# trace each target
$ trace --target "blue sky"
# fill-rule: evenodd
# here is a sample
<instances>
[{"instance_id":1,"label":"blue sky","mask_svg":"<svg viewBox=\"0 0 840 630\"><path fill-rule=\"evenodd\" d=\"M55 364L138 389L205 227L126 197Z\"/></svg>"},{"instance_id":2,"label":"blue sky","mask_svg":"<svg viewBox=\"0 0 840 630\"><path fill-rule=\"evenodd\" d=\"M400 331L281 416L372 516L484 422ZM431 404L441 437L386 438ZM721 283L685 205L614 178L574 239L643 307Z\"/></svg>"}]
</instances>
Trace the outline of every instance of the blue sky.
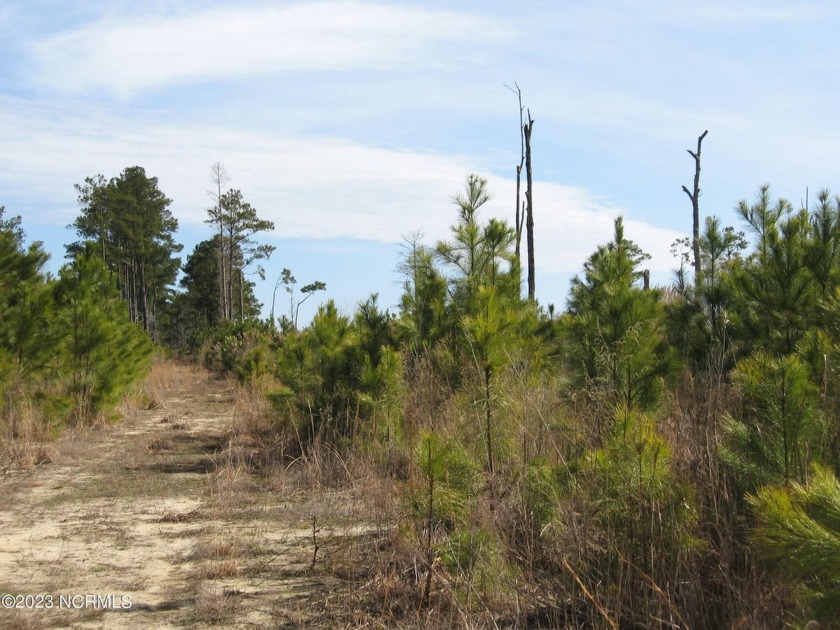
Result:
<instances>
[{"instance_id":1,"label":"blue sky","mask_svg":"<svg viewBox=\"0 0 840 630\"><path fill-rule=\"evenodd\" d=\"M512 219L519 148L517 101L505 86L517 82L534 119L534 149L537 292L540 302L564 305L570 279L597 245L610 240L614 216L624 214L628 235L653 256L650 265L655 280L666 282L677 263L669 254L670 243L691 230L691 207L680 186L692 184L693 162L686 152L704 129L701 211L738 226L732 209L740 198L751 199L762 182L797 205L806 192L836 185L840 52L836 35L840 6L835 2L673 2L303 2L87 1L11 0L0 8L0 203L23 218L28 237L44 241L56 270L73 235L66 227L78 213L73 185L98 172L110 178L132 164L143 166L172 200L185 257L210 231L205 224L211 164L221 161L248 202L277 227L264 241L278 246L257 293L268 309L275 280L288 266L302 285L318 278L328 284L325 294L347 312L374 290L392 308L399 300L398 262L402 235L421 231L429 244L446 237L456 215L451 200L471 171L487 177L494 196L484 214ZM301 319L310 317L315 299L302 308Z\"/></svg>"}]
</instances>

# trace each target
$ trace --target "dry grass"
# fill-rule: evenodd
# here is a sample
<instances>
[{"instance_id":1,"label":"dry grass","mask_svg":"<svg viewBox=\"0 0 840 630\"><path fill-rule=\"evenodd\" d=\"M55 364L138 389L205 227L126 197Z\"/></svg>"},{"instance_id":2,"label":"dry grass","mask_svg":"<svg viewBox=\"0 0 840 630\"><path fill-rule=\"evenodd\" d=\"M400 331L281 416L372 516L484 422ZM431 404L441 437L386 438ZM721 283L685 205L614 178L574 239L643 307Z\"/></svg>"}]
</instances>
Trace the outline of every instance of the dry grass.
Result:
<instances>
[{"instance_id":1,"label":"dry grass","mask_svg":"<svg viewBox=\"0 0 840 630\"><path fill-rule=\"evenodd\" d=\"M62 432L60 427L39 408L32 401L23 382L12 382L7 387L5 394L10 403L0 407L0 470L30 470L36 466L54 461L58 452L52 443L61 433L63 441L83 438L87 430L103 426L112 418L101 415L93 420L87 419L83 422L70 420L68 429ZM133 410L147 410L158 409L169 392L184 388L187 382L198 383L208 376L196 368L181 366L157 358L146 380L139 388L128 394L118 406L114 417L130 417ZM154 450L155 445L151 443L150 447Z\"/></svg>"},{"instance_id":2,"label":"dry grass","mask_svg":"<svg viewBox=\"0 0 840 630\"><path fill-rule=\"evenodd\" d=\"M238 605L237 595L222 590L214 589L208 589L203 591L196 597L191 616L193 621L214 624L224 624L232 620L237 611Z\"/></svg>"},{"instance_id":3,"label":"dry grass","mask_svg":"<svg viewBox=\"0 0 840 630\"><path fill-rule=\"evenodd\" d=\"M52 623L40 616L31 613L33 611L23 610L0 610L0 626L5 630L42 630L52 626L54 627Z\"/></svg>"},{"instance_id":4,"label":"dry grass","mask_svg":"<svg viewBox=\"0 0 840 630\"><path fill-rule=\"evenodd\" d=\"M172 440L164 436L156 436L150 440L147 447L149 451L157 452L164 451L171 451L174 447Z\"/></svg>"},{"instance_id":5,"label":"dry grass","mask_svg":"<svg viewBox=\"0 0 840 630\"><path fill-rule=\"evenodd\" d=\"M212 534L211 538L202 540L194 550L193 558L198 560L211 561L221 561L232 560L239 556L240 548L240 542L235 532L229 531L219 531L217 528Z\"/></svg>"},{"instance_id":6,"label":"dry grass","mask_svg":"<svg viewBox=\"0 0 840 630\"><path fill-rule=\"evenodd\" d=\"M139 408L151 409L158 408L167 394L173 391L181 391L185 389L185 384L206 378L206 374L196 367L181 365L168 360L157 358L154 362L150 373L139 391L142 396L149 404Z\"/></svg>"},{"instance_id":7,"label":"dry grass","mask_svg":"<svg viewBox=\"0 0 840 630\"><path fill-rule=\"evenodd\" d=\"M226 559L224 560L205 562L202 566L199 572L198 577L203 580L214 580L235 577L239 576L242 572L235 559Z\"/></svg>"},{"instance_id":8,"label":"dry grass","mask_svg":"<svg viewBox=\"0 0 840 630\"><path fill-rule=\"evenodd\" d=\"M493 437L498 462L494 478L488 476L481 424L481 399L467 373L456 393L447 388L429 363L417 362L402 396L405 434L381 439L360 418L348 423L358 429L353 439L333 443L318 436L304 447L296 434L282 431L276 413L256 387L232 389L229 383L208 383L206 375L190 368L156 365L145 394L159 402L155 430L123 445L112 472L120 477L105 490L87 488L88 499L118 500L172 494L171 472L187 492L201 496L201 504L158 512L160 528L202 520L190 529L196 541L174 554L190 579L191 622L221 625L245 622L259 591L261 610L275 610L270 624L324 627L605 627L646 623L660 628L685 626L684 618L700 628L735 622L745 629L784 623L787 594L750 562L744 543L720 542L737 527L729 499L715 506L717 516L694 534L719 541L702 548L697 557L679 557L679 583L661 579L673 566L658 574L632 567L622 544L632 546L621 522L610 524L602 515L611 508L595 476L585 474L585 454L599 447L596 418L603 410L563 396L559 379L541 381L524 372L499 374L495 385ZM720 404L710 392L685 384L672 395L655 421L672 452L672 466L697 486L698 509L710 510L706 502L725 498L726 478L711 466ZM437 518L432 530L432 561L426 546L428 528L408 490L423 478L412 451L421 431L430 429L464 446L480 481L458 516ZM548 495L541 497L524 481L533 462L543 467ZM67 446L83 460L90 428L67 433ZM200 411L212 409L232 424L196 425ZM482 546L462 553L457 535L484 536ZM103 532L113 525L102 512L86 524L91 533ZM629 514L663 518L664 507L638 508ZM138 541L116 526L115 543L129 547ZM651 540L651 558L667 559L662 541ZM709 583L718 588L711 603L701 600ZM171 406L174 393L190 411ZM548 514L536 515L541 501L548 505ZM245 592L220 590L221 583Z\"/></svg>"},{"instance_id":9,"label":"dry grass","mask_svg":"<svg viewBox=\"0 0 840 630\"><path fill-rule=\"evenodd\" d=\"M57 453L51 443L54 438L54 433L48 421L27 396L22 383L16 387L12 384L5 393L8 402L5 406L0 403L0 471L12 469L21 470L30 470L36 466L53 461Z\"/></svg>"},{"instance_id":10,"label":"dry grass","mask_svg":"<svg viewBox=\"0 0 840 630\"><path fill-rule=\"evenodd\" d=\"M250 477L247 467L240 465L229 466L222 464L212 476L210 503L216 511L222 513L234 513L243 507L252 505L255 500L257 487L255 481Z\"/></svg>"}]
</instances>

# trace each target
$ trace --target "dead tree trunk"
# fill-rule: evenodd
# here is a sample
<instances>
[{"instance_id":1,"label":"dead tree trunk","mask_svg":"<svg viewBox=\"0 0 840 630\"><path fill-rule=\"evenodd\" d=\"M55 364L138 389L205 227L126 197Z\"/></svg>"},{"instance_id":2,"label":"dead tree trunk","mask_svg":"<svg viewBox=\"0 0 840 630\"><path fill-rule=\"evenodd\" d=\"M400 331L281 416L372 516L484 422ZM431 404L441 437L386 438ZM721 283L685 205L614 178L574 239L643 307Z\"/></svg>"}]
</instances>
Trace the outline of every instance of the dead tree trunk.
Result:
<instances>
[{"instance_id":1,"label":"dead tree trunk","mask_svg":"<svg viewBox=\"0 0 840 630\"><path fill-rule=\"evenodd\" d=\"M530 111L528 111L528 121L523 127L525 146L525 162L527 183L526 196L526 225L528 257L528 297L531 302L535 302L535 272L534 239L533 200L533 193L532 189L533 185L531 151L531 138L534 121L530 118Z\"/></svg>"},{"instance_id":2,"label":"dead tree trunk","mask_svg":"<svg viewBox=\"0 0 840 630\"><path fill-rule=\"evenodd\" d=\"M226 254L224 228L224 222L222 202L222 189L231 180L221 162L216 162L211 167L211 181L216 187L210 194L214 196L216 203L216 226L218 230L219 293L220 301L220 309L224 320L230 319L229 314L229 305L226 287L229 280L226 276Z\"/></svg>"},{"instance_id":3,"label":"dead tree trunk","mask_svg":"<svg viewBox=\"0 0 840 630\"><path fill-rule=\"evenodd\" d=\"M690 150L686 151L692 156L695 161L695 171L693 193L688 190L684 185L681 189L686 193L692 202L693 212L693 239L692 244L694 261L695 283L699 285L701 271L700 250L699 203L700 187L699 187L701 167L701 152L702 142L709 130L705 130L698 138L696 153Z\"/></svg>"},{"instance_id":4,"label":"dead tree trunk","mask_svg":"<svg viewBox=\"0 0 840 630\"><path fill-rule=\"evenodd\" d=\"M516 191L515 214L515 257L518 265L520 261L521 241L522 229L525 217L525 209L521 202L521 178L522 170L525 164L526 155L525 150L524 122L523 115L524 110L522 105L521 90L515 82L516 89L506 86L517 95L519 106L519 119L520 143L521 147L520 152L520 162L516 167Z\"/></svg>"}]
</instances>

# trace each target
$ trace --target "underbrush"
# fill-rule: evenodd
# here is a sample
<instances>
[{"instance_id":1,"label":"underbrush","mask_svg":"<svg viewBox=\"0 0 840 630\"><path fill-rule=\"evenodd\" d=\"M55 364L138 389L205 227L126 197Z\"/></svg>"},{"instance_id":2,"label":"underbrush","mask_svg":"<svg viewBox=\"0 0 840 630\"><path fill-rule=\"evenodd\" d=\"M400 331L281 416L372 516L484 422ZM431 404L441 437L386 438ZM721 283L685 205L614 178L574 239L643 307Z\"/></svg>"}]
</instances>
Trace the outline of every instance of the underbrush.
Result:
<instances>
[{"instance_id":1,"label":"underbrush","mask_svg":"<svg viewBox=\"0 0 840 630\"><path fill-rule=\"evenodd\" d=\"M183 378L184 369L158 357L153 362L145 379L140 383L131 383L125 386L120 397L110 404L93 409L85 400L76 395L66 395L71 386L66 380L58 379L43 382L22 376L6 381L0 405L0 469L28 469L53 461L56 455L55 441L68 429L82 431L115 422L131 413L135 409L153 409L159 406L165 392L180 386L179 380Z\"/></svg>"},{"instance_id":2,"label":"underbrush","mask_svg":"<svg viewBox=\"0 0 840 630\"><path fill-rule=\"evenodd\" d=\"M653 413L616 413L595 425L580 420L598 412L567 396L561 381L529 379L513 370L501 375L495 390L493 435L497 464L490 474L481 424L484 414L480 392L468 370L461 376L462 388L447 394L429 363L419 362L368 414L355 416L355 407L339 422L293 406L287 397L271 398L282 385L272 378L238 389L234 435L227 453L229 483L245 468L278 493L309 496L322 504L300 518L315 517L314 528L329 520L365 524L360 533L346 537L329 557L330 572L351 581L358 598L345 613L379 623L403 627L620 628L642 623L645 627L682 628L735 624L743 628L781 627L791 619L790 592L754 563L741 524L746 515L727 486L731 481L715 459L696 454L717 452L715 417L702 431L692 419L700 410L714 417L703 398L708 392L686 387ZM300 429L317 423L351 428L346 434L302 435Z\"/></svg>"}]
</instances>

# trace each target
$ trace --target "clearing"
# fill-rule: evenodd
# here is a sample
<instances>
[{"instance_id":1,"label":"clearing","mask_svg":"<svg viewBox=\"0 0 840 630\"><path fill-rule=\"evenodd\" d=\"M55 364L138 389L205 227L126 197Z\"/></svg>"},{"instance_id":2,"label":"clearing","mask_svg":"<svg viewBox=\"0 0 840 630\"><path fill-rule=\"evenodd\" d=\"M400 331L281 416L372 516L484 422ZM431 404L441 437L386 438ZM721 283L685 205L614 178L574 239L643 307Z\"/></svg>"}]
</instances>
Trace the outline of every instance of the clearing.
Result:
<instances>
[{"instance_id":1,"label":"clearing","mask_svg":"<svg viewBox=\"0 0 840 630\"><path fill-rule=\"evenodd\" d=\"M351 487L327 488L303 467L272 466L281 473L259 474L259 453L241 431L250 401L235 386L192 367L166 364L155 367L149 409L128 410L119 424L92 429L69 430L50 448L52 460L27 471L10 471L0 475L0 592L15 595L17 608L0 607L0 627L7 629L68 628L172 628L231 627L235 628L352 627L365 622L364 603L359 599L367 579L360 561L384 532L382 522L375 522L371 515L382 512L367 505Z\"/></svg>"}]
</instances>

